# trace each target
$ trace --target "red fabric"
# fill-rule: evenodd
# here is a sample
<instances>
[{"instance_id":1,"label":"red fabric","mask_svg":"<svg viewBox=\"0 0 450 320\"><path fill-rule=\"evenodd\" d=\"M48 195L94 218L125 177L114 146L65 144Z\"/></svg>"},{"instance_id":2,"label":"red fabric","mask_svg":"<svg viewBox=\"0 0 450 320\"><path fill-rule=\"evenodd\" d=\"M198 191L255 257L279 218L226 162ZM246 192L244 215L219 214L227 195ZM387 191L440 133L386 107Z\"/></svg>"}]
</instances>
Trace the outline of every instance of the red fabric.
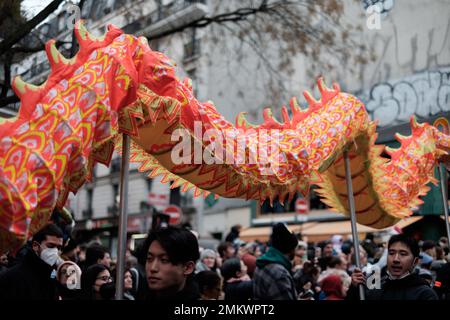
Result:
<instances>
[{"instance_id":1,"label":"red fabric","mask_svg":"<svg viewBox=\"0 0 450 320\"><path fill-rule=\"evenodd\" d=\"M342 291L342 281L340 277L336 275L330 275L325 278L322 282L322 286L321 287L326 296L326 300L343 300Z\"/></svg>"},{"instance_id":2,"label":"red fabric","mask_svg":"<svg viewBox=\"0 0 450 320\"><path fill-rule=\"evenodd\" d=\"M243 255L241 259L247 267L247 272L250 277L252 277L256 267L256 257L248 253L247 253Z\"/></svg>"}]
</instances>

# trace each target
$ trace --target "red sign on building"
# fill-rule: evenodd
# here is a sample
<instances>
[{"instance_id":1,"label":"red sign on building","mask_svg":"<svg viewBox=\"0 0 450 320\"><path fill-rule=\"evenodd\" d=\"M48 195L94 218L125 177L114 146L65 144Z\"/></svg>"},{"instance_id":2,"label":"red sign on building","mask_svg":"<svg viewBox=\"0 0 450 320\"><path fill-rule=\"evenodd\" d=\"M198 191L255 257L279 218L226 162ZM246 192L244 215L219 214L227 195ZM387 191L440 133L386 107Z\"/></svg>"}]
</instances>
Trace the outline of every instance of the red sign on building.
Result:
<instances>
[{"instance_id":1,"label":"red sign on building","mask_svg":"<svg viewBox=\"0 0 450 320\"><path fill-rule=\"evenodd\" d=\"M170 216L169 223L169 224L174 225L178 224L181 222L182 212L181 208L175 205L170 205L162 212Z\"/></svg>"},{"instance_id":2,"label":"red sign on building","mask_svg":"<svg viewBox=\"0 0 450 320\"><path fill-rule=\"evenodd\" d=\"M298 198L296 201L295 205L295 209L297 214L307 214L309 210L309 207L307 199L302 198Z\"/></svg>"}]
</instances>

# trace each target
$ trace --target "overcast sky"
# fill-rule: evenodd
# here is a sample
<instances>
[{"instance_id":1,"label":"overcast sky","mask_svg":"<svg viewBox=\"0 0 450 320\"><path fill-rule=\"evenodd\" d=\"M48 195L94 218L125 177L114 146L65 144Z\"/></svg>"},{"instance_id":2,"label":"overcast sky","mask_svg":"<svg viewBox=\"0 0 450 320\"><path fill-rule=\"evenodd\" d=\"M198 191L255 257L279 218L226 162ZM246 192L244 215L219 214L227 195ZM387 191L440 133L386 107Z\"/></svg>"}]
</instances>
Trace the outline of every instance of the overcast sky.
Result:
<instances>
[{"instance_id":1,"label":"overcast sky","mask_svg":"<svg viewBox=\"0 0 450 320\"><path fill-rule=\"evenodd\" d=\"M51 1L52 0L23 0L21 5L21 9L25 10L28 14L29 16L26 17L31 18L33 17L48 5Z\"/></svg>"}]
</instances>

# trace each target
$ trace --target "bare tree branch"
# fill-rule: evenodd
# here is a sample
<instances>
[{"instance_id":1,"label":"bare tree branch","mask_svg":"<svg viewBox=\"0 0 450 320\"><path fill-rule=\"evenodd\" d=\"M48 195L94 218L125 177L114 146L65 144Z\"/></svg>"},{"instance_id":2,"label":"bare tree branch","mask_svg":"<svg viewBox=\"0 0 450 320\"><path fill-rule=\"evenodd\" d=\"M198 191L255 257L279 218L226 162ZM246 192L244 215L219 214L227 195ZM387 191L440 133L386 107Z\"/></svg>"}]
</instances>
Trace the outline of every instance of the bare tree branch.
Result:
<instances>
[{"instance_id":1,"label":"bare tree branch","mask_svg":"<svg viewBox=\"0 0 450 320\"><path fill-rule=\"evenodd\" d=\"M259 7L255 8L248 7L239 9L235 11L225 13L216 15L212 17L204 17L183 25L179 27L169 30L156 36L149 36L147 40L153 40L165 37L166 36L183 31L189 28L203 28L213 23L222 24L228 22L234 22L246 20L250 16L261 13L268 13L273 6L281 5L285 5L291 3L288 1L280 1L270 4L270 6L267 5L267 1L263 1Z\"/></svg>"},{"instance_id":2,"label":"bare tree branch","mask_svg":"<svg viewBox=\"0 0 450 320\"><path fill-rule=\"evenodd\" d=\"M5 57L4 64L4 84L1 91L0 96L2 99L6 98L9 87L9 86L11 79L11 67L13 55L12 53L8 52Z\"/></svg>"},{"instance_id":3,"label":"bare tree branch","mask_svg":"<svg viewBox=\"0 0 450 320\"><path fill-rule=\"evenodd\" d=\"M42 44L42 45L34 47L14 47L9 50L9 52L16 53L34 53L39 52L43 50L45 50L45 44ZM55 44L58 48L59 47L66 44L70 44L73 42L69 41L62 41L58 40Z\"/></svg>"},{"instance_id":4,"label":"bare tree branch","mask_svg":"<svg viewBox=\"0 0 450 320\"><path fill-rule=\"evenodd\" d=\"M34 28L40 23L47 18L50 14L54 12L64 0L53 0L50 4L41 11L33 18L25 23L25 24L17 28L18 31L13 34L5 39L0 43L0 55L2 55L10 49L15 44L27 35Z\"/></svg>"}]
</instances>

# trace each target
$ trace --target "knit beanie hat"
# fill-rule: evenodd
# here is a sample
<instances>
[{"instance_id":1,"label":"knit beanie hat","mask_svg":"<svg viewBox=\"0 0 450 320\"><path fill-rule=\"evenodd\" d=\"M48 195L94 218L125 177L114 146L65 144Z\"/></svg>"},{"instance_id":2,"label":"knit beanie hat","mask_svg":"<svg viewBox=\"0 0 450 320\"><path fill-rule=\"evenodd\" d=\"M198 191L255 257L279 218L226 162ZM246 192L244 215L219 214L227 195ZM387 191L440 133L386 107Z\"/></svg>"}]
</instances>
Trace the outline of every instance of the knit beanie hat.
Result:
<instances>
[{"instance_id":1,"label":"knit beanie hat","mask_svg":"<svg viewBox=\"0 0 450 320\"><path fill-rule=\"evenodd\" d=\"M288 230L285 224L281 223L276 223L273 227L271 238L271 245L278 250L283 253L287 253L291 251L296 248L298 244L298 240L296 236Z\"/></svg>"}]
</instances>

